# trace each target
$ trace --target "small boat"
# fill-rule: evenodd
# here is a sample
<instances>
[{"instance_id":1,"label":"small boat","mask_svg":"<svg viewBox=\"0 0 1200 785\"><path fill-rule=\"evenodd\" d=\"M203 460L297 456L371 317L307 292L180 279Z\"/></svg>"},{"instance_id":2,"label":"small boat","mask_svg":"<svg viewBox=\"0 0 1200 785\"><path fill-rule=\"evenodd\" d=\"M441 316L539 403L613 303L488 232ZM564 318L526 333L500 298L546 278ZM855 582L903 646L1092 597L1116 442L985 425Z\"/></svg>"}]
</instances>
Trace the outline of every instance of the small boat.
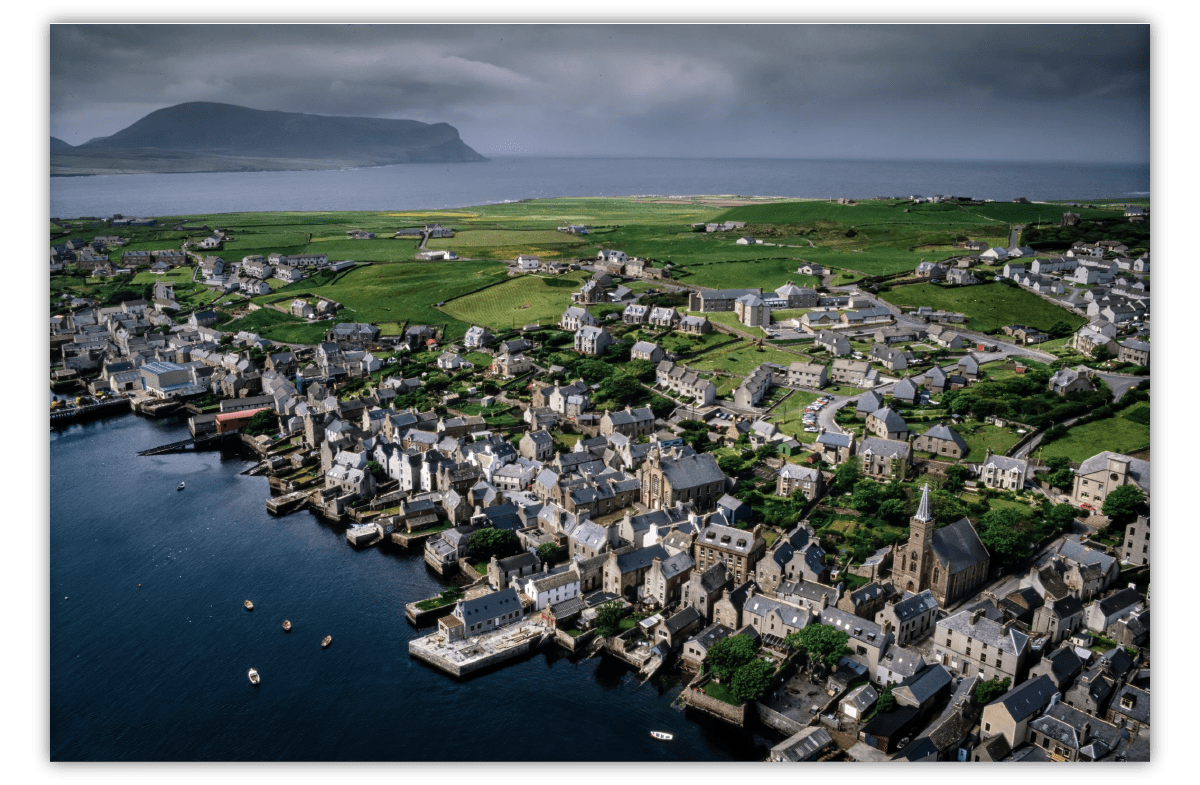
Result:
<instances>
[{"instance_id":1,"label":"small boat","mask_svg":"<svg viewBox=\"0 0 1200 785\"><path fill-rule=\"evenodd\" d=\"M321 645L323 649L328 647L332 641L332 635L328 635L322 640Z\"/></svg>"},{"instance_id":2,"label":"small boat","mask_svg":"<svg viewBox=\"0 0 1200 785\"><path fill-rule=\"evenodd\" d=\"M659 731L650 731L650 735L654 738L662 740L673 740L674 737L673 734Z\"/></svg>"},{"instance_id":3,"label":"small boat","mask_svg":"<svg viewBox=\"0 0 1200 785\"><path fill-rule=\"evenodd\" d=\"M282 626L285 632L290 632L292 628L292 624L291 624L290 620L284 620Z\"/></svg>"},{"instance_id":4,"label":"small boat","mask_svg":"<svg viewBox=\"0 0 1200 785\"><path fill-rule=\"evenodd\" d=\"M181 482L177 487L176 491L181 491L185 489L185 482Z\"/></svg>"},{"instance_id":5,"label":"small boat","mask_svg":"<svg viewBox=\"0 0 1200 785\"><path fill-rule=\"evenodd\" d=\"M260 684L260 678L259 674L255 668L251 667L248 672L248 676L251 683L256 686Z\"/></svg>"},{"instance_id":6,"label":"small boat","mask_svg":"<svg viewBox=\"0 0 1200 785\"><path fill-rule=\"evenodd\" d=\"M251 600L247 599L243 603L246 610L251 611L253 610L254 606Z\"/></svg>"}]
</instances>

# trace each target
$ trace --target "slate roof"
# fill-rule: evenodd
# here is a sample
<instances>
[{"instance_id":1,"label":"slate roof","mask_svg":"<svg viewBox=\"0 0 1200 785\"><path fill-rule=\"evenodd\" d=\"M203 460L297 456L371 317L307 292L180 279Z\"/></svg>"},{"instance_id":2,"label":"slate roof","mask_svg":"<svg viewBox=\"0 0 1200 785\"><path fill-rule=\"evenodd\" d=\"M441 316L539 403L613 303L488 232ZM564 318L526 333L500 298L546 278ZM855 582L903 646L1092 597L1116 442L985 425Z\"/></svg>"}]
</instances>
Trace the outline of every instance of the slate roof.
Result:
<instances>
[{"instance_id":1,"label":"slate roof","mask_svg":"<svg viewBox=\"0 0 1200 785\"><path fill-rule=\"evenodd\" d=\"M1141 601L1138 592L1134 589L1127 587L1110 594L1110 595L1097 601L1100 612L1106 617L1112 614L1134 605Z\"/></svg>"},{"instance_id":2,"label":"slate roof","mask_svg":"<svg viewBox=\"0 0 1200 785\"><path fill-rule=\"evenodd\" d=\"M894 387L892 391L894 397L906 399L913 399L919 394L919 385L915 384L911 379L905 378Z\"/></svg>"},{"instance_id":3,"label":"slate roof","mask_svg":"<svg viewBox=\"0 0 1200 785\"><path fill-rule=\"evenodd\" d=\"M869 416L879 421L882 421L888 433L903 431L907 431L907 424L900 415L890 408L884 408L871 413Z\"/></svg>"},{"instance_id":4,"label":"slate roof","mask_svg":"<svg viewBox=\"0 0 1200 785\"><path fill-rule=\"evenodd\" d=\"M966 443L963 437L944 423L938 423L924 433L925 437L953 442L965 453L968 448Z\"/></svg>"},{"instance_id":5,"label":"slate roof","mask_svg":"<svg viewBox=\"0 0 1200 785\"><path fill-rule=\"evenodd\" d=\"M695 566L695 563L687 552L681 552L666 559L661 562L660 569L664 578L672 578Z\"/></svg>"},{"instance_id":6,"label":"slate roof","mask_svg":"<svg viewBox=\"0 0 1200 785\"><path fill-rule=\"evenodd\" d=\"M953 678L949 672L939 664L935 664L912 676L908 677L895 687L894 691L901 694L897 696L912 700L918 705L923 706L941 691L953 682Z\"/></svg>"},{"instance_id":7,"label":"slate roof","mask_svg":"<svg viewBox=\"0 0 1200 785\"><path fill-rule=\"evenodd\" d=\"M701 650L706 651L713 643L730 636L734 634L733 630L721 624L715 623L705 628L695 635L690 641L696 644Z\"/></svg>"},{"instance_id":8,"label":"slate roof","mask_svg":"<svg viewBox=\"0 0 1200 785\"><path fill-rule=\"evenodd\" d=\"M902 623L938 607L938 603L931 590L927 589L904 599L892 606L895 615L898 621Z\"/></svg>"},{"instance_id":9,"label":"slate roof","mask_svg":"<svg viewBox=\"0 0 1200 785\"><path fill-rule=\"evenodd\" d=\"M715 482L726 482L726 477L717 464L716 458L710 453L702 453L662 460L661 465L663 475L675 490L695 487Z\"/></svg>"},{"instance_id":10,"label":"slate roof","mask_svg":"<svg viewBox=\"0 0 1200 785\"><path fill-rule=\"evenodd\" d=\"M757 595L747 600L743 608L743 613L751 613L765 618L772 613L777 613L787 627L801 628L809 624L809 615L807 610L786 604L778 600Z\"/></svg>"},{"instance_id":11,"label":"slate roof","mask_svg":"<svg viewBox=\"0 0 1200 785\"><path fill-rule=\"evenodd\" d=\"M979 619L975 624L971 624L971 611L963 610L938 622L937 627L957 631L972 639L981 641L1005 653L1015 656L1029 648L1030 636L1015 627L1010 627L1006 632L1000 623L984 616Z\"/></svg>"},{"instance_id":12,"label":"slate roof","mask_svg":"<svg viewBox=\"0 0 1200 785\"><path fill-rule=\"evenodd\" d=\"M995 699L990 705L1001 704L1015 721L1020 722L1040 712L1047 706L1054 695L1059 692L1058 685L1048 676L1044 674L1026 681Z\"/></svg>"},{"instance_id":13,"label":"slate roof","mask_svg":"<svg viewBox=\"0 0 1200 785\"><path fill-rule=\"evenodd\" d=\"M710 522L698 535L698 542L711 546L743 554L749 554L757 543L762 541L761 538L751 532L720 524Z\"/></svg>"},{"instance_id":14,"label":"slate roof","mask_svg":"<svg viewBox=\"0 0 1200 785\"><path fill-rule=\"evenodd\" d=\"M1150 491L1150 462L1134 458L1110 451L1106 451L1093 456L1082 463L1076 473L1080 475L1085 475L1105 470L1107 466L1108 457L1115 457L1128 462L1129 475L1148 495Z\"/></svg>"},{"instance_id":15,"label":"slate roof","mask_svg":"<svg viewBox=\"0 0 1200 785\"><path fill-rule=\"evenodd\" d=\"M959 572L988 559L988 554L973 526L966 517L954 523L934 531L932 542L932 548L939 561L952 573Z\"/></svg>"},{"instance_id":16,"label":"slate roof","mask_svg":"<svg viewBox=\"0 0 1200 785\"><path fill-rule=\"evenodd\" d=\"M1042 661L1050 667L1049 677L1058 685L1064 685L1083 670L1083 662L1071 646L1064 645L1047 655Z\"/></svg>"},{"instance_id":17,"label":"slate roof","mask_svg":"<svg viewBox=\"0 0 1200 785\"><path fill-rule=\"evenodd\" d=\"M1111 725L1061 702L1049 708L1045 714L1029 723L1030 729L1049 737L1071 749L1079 750L1083 754L1095 760L1104 757L1115 747L1121 737L1121 732ZM1080 737L1082 729L1086 723L1089 727L1090 732L1087 741L1082 741Z\"/></svg>"},{"instance_id":18,"label":"slate roof","mask_svg":"<svg viewBox=\"0 0 1200 785\"><path fill-rule=\"evenodd\" d=\"M875 392L865 392L859 399L856 408L856 412L861 412L869 414L874 412L883 407L883 400L882 396Z\"/></svg>"},{"instance_id":19,"label":"slate roof","mask_svg":"<svg viewBox=\"0 0 1200 785\"><path fill-rule=\"evenodd\" d=\"M639 549L618 556L616 561L618 570L622 574L632 572L649 567L656 557L666 562L671 557L662 545L657 544L646 548Z\"/></svg>"},{"instance_id":20,"label":"slate roof","mask_svg":"<svg viewBox=\"0 0 1200 785\"><path fill-rule=\"evenodd\" d=\"M521 609L521 602L515 589L510 588L484 595L472 599L459 601L459 608L462 620L467 624L487 620L512 611Z\"/></svg>"},{"instance_id":21,"label":"slate roof","mask_svg":"<svg viewBox=\"0 0 1200 785\"><path fill-rule=\"evenodd\" d=\"M909 453L909 445L905 442L874 437L866 437L862 442L858 451L858 455L876 455L895 458L906 458Z\"/></svg>"},{"instance_id":22,"label":"slate roof","mask_svg":"<svg viewBox=\"0 0 1200 785\"><path fill-rule=\"evenodd\" d=\"M818 435L816 442L822 444L826 444L840 448L849 446L851 438L849 434L827 432Z\"/></svg>"},{"instance_id":23,"label":"slate roof","mask_svg":"<svg viewBox=\"0 0 1200 785\"><path fill-rule=\"evenodd\" d=\"M818 726L811 726L804 729L772 748L772 752L791 761L804 761L826 747L833 743L832 738L825 728Z\"/></svg>"},{"instance_id":24,"label":"slate roof","mask_svg":"<svg viewBox=\"0 0 1200 785\"><path fill-rule=\"evenodd\" d=\"M672 634L676 633L688 626L703 618L700 614L694 607L689 606L684 608L667 619L663 622L663 626Z\"/></svg>"},{"instance_id":25,"label":"slate roof","mask_svg":"<svg viewBox=\"0 0 1200 785\"><path fill-rule=\"evenodd\" d=\"M1117 714L1124 716L1143 724L1149 724L1151 719L1150 702L1150 693L1133 685L1125 685L1114 696L1109 709ZM1131 707L1122 706L1122 698L1132 698L1135 704Z\"/></svg>"},{"instance_id":26,"label":"slate roof","mask_svg":"<svg viewBox=\"0 0 1200 785\"><path fill-rule=\"evenodd\" d=\"M815 481L819 474L817 469L810 467L805 467L798 464L789 463L785 463L778 472L780 476L789 479L805 479Z\"/></svg>"}]
</instances>

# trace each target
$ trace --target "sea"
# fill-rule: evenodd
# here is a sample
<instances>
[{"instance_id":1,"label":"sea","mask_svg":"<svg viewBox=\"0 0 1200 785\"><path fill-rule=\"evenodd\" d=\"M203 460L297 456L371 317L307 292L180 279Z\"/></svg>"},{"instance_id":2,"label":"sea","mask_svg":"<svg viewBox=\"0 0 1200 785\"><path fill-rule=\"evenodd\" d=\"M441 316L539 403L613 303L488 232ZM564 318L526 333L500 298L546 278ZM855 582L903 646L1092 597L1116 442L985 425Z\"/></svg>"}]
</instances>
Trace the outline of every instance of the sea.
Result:
<instances>
[{"instance_id":1,"label":"sea","mask_svg":"<svg viewBox=\"0 0 1200 785\"><path fill-rule=\"evenodd\" d=\"M343 529L305 511L281 518L267 514L268 480L241 474L256 463L241 452L203 452L141 457L136 452L189 437L185 422L126 415L53 429L50 434L50 760L62 761L762 761L778 738L769 731L745 731L672 704L685 685L677 673L642 683L625 664L601 655L587 660L550 646L493 671L458 680L409 657L406 642L432 629L415 630L405 618L404 605L451 585L426 567L419 548L409 551L387 544L359 550L346 543ZM653 740L650 729L674 733L671 743ZM252 666L262 675L257 688L246 677ZM326 634L334 638L328 650L319 645Z\"/></svg>"},{"instance_id":2,"label":"sea","mask_svg":"<svg viewBox=\"0 0 1200 785\"><path fill-rule=\"evenodd\" d=\"M563 158L498 156L482 163L416 164L321 171L119 175L50 178L50 215L65 218L119 214L145 217L256 211L367 211L445 209L539 198L594 196L729 194L810 198L856 198L944 194L985 199L1075 200L1145 198L1151 192L1149 164L1009 162L886 161L714 158Z\"/></svg>"}]
</instances>

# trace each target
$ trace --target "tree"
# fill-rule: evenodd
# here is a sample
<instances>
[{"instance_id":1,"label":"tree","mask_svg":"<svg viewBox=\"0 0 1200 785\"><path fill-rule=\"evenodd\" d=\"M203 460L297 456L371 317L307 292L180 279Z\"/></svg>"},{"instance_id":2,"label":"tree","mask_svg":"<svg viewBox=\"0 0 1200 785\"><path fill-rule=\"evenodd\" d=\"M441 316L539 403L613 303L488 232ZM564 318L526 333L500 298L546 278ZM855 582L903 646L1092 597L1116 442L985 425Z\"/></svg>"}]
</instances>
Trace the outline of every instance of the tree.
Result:
<instances>
[{"instance_id":1,"label":"tree","mask_svg":"<svg viewBox=\"0 0 1200 785\"><path fill-rule=\"evenodd\" d=\"M544 543L538 547L536 552L539 560L550 565L557 552L558 548L554 543Z\"/></svg>"},{"instance_id":2,"label":"tree","mask_svg":"<svg viewBox=\"0 0 1200 785\"><path fill-rule=\"evenodd\" d=\"M744 463L741 458L731 455L726 455L718 458L718 466L724 474L732 476L735 475L743 469Z\"/></svg>"},{"instance_id":3,"label":"tree","mask_svg":"<svg viewBox=\"0 0 1200 785\"><path fill-rule=\"evenodd\" d=\"M248 435L256 435L277 432L278 428L277 417L274 411L268 409L264 409L255 413L242 428L242 432Z\"/></svg>"},{"instance_id":4,"label":"tree","mask_svg":"<svg viewBox=\"0 0 1200 785\"><path fill-rule=\"evenodd\" d=\"M1074 481L1074 472L1070 467L1068 459L1064 457L1056 457L1048 460L1047 465L1051 470L1044 475L1044 481L1052 487L1067 490L1072 488Z\"/></svg>"},{"instance_id":5,"label":"tree","mask_svg":"<svg viewBox=\"0 0 1200 785\"><path fill-rule=\"evenodd\" d=\"M369 460L366 464L366 468L377 481L382 480L386 475L383 466L374 460Z\"/></svg>"},{"instance_id":6,"label":"tree","mask_svg":"<svg viewBox=\"0 0 1200 785\"><path fill-rule=\"evenodd\" d=\"M848 634L829 625L813 623L785 637L785 644L806 654L810 660L820 661L831 667L835 665L841 657L852 653L847 644Z\"/></svg>"},{"instance_id":7,"label":"tree","mask_svg":"<svg viewBox=\"0 0 1200 785\"><path fill-rule=\"evenodd\" d=\"M520 545L518 537L514 532L505 529L485 528L475 531L472 535L469 542L470 550L475 557L483 559L489 559L493 556L501 558L514 554L519 550Z\"/></svg>"},{"instance_id":8,"label":"tree","mask_svg":"<svg viewBox=\"0 0 1200 785\"><path fill-rule=\"evenodd\" d=\"M740 702L745 702L760 699L765 692L770 688L774 674L774 668L768 663L756 658L739 668L734 675L730 683L730 688L734 698Z\"/></svg>"},{"instance_id":9,"label":"tree","mask_svg":"<svg viewBox=\"0 0 1200 785\"><path fill-rule=\"evenodd\" d=\"M650 381L656 378L656 370L655 366L650 360L633 360L626 364L625 369L626 374L641 381Z\"/></svg>"},{"instance_id":10,"label":"tree","mask_svg":"<svg viewBox=\"0 0 1200 785\"><path fill-rule=\"evenodd\" d=\"M857 460L848 460L837 468L834 474L834 479L830 486L831 494L840 495L853 490L854 486L864 477L861 468Z\"/></svg>"},{"instance_id":11,"label":"tree","mask_svg":"<svg viewBox=\"0 0 1200 785\"><path fill-rule=\"evenodd\" d=\"M622 604L614 600L601 606L597 613L597 633L602 637L610 637L618 631L620 622L624 615Z\"/></svg>"},{"instance_id":12,"label":"tree","mask_svg":"<svg viewBox=\"0 0 1200 785\"><path fill-rule=\"evenodd\" d=\"M1052 506L1050 510L1044 514L1045 520L1054 527L1054 530L1058 532L1066 531L1074 520L1077 512L1070 504L1060 504Z\"/></svg>"},{"instance_id":13,"label":"tree","mask_svg":"<svg viewBox=\"0 0 1200 785\"><path fill-rule=\"evenodd\" d=\"M1113 523L1120 524L1126 524L1130 522L1142 511L1144 495L1139 486L1131 484L1121 486L1109 492L1102 506L1102 513L1111 518Z\"/></svg>"},{"instance_id":14,"label":"tree","mask_svg":"<svg viewBox=\"0 0 1200 785\"><path fill-rule=\"evenodd\" d=\"M870 479L862 479L854 485L852 495L851 504L855 510L865 513L874 513L879 507L882 497L882 491L878 483Z\"/></svg>"},{"instance_id":15,"label":"tree","mask_svg":"<svg viewBox=\"0 0 1200 785\"><path fill-rule=\"evenodd\" d=\"M906 505L905 501L898 499L887 499L880 504L878 512L878 516L887 523L893 525L902 525L907 518Z\"/></svg>"},{"instance_id":16,"label":"tree","mask_svg":"<svg viewBox=\"0 0 1200 785\"><path fill-rule=\"evenodd\" d=\"M974 702L980 706L986 706L998 697L1008 691L1011 683L1010 678L1006 677L1002 679L996 678L978 683L973 692Z\"/></svg>"},{"instance_id":17,"label":"tree","mask_svg":"<svg viewBox=\"0 0 1200 785\"><path fill-rule=\"evenodd\" d=\"M753 639L747 634L736 634L720 640L710 646L705 659L705 665L707 670L715 675L721 682L726 683L731 679L739 668L756 659Z\"/></svg>"},{"instance_id":18,"label":"tree","mask_svg":"<svg viewBox=\"0 0 1200 785\"><path fill-rule=\"evenodd\" d=\"M893 685L891 683L881 691L877 700L875 707L875 714L885 713L893 709L895 705L895 699L893 695Z\"/></svg>"},{"instance_id":19,"label":"tree","mask_svg":"<svg viewBox=\"0 0 1200 785\"><path fill-rule=\"evenodd\" d=\"M969 476L970 472L966 467L957 464L949 467L946 471L946 481L943 485L943 489L948 491L955 492L961 491L964 487L965 481Z\"/></svg>"},{"instance_id":20,"label":"tree","mask_svg":"<svg viewBox=\"0 0 1200 785\"><path fill-rule=\"evenodd\" d=\"M766 458L776 457L778 454L778 446L772 442L763 445L755 450L755 458L760 461Z\"/></svg>"},{"instance_id":21,"label":"tree","mask_svg":"<svg viewBox=\"0 0 1200 785\"><path fill-rule=\"evenodd\" d=\"M1015 562L1028 556L1031 539L1027 530L1027 515L1018 509L1007 507L988 511L979 519L979 535L982 542L992 556L1009 563Z\"/></svg>"}]
</instances>

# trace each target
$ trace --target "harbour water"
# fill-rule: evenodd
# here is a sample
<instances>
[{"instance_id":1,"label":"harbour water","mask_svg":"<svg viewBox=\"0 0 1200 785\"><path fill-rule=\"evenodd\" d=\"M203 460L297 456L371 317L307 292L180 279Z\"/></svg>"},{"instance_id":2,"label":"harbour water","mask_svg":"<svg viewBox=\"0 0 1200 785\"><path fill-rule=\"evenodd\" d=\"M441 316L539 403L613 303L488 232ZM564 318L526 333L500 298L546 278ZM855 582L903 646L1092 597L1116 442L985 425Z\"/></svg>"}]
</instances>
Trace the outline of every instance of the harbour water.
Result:
<instances>
[{"instance_id":1,"label":"harbour water","mask_svg":"<svg viewBox=\"0 0 1200 785\"><path fill-rule=\"evenodd\" d=\"M576 196L730 194L828 198L949 194L1007 201L1020 196L1033 200L1116 199L1144 198L1150 191L1149 164L801 160L797 159L555 158L499 156L480 164L418 164L345 170L136 175L50 178L50 216L66 217L123 215L152 216L257 211L419 210L469 206L525 199Z\"/></svg>"},{"instance_id":2,"label":"harbour water","mask_svg":"<svg viewBox=\"0 0 1200 785\"><path fill-rule=\"evenodd\" d=\"M50 435L51 759L55 761L351 761L668 761L763 760L775 740L671 707L682 686L677 677L641 684L626 665L600 657L575 662L549 647L517 663L459 682L408 657L407 642L418 634L404 619L404 603L434 594L446 584L427 569L418 550L410 553L388 546L356 551L345 542L342 530L305 512L278 519L266 514L267 479L239 475L253 464L240 454L214 452L138 458L137 451L187 437L185 424L128 415L55 429ZM653 740L650 729L675 733L672 743ZM263 677L257 689L246 678L251 666ZM289 634L280 627L285 617L295 625ZM334 636L328 650L319 645L324 635ZM243 599L253 600L253 612L242 609Z\"/></svg>"}]
</instances>

